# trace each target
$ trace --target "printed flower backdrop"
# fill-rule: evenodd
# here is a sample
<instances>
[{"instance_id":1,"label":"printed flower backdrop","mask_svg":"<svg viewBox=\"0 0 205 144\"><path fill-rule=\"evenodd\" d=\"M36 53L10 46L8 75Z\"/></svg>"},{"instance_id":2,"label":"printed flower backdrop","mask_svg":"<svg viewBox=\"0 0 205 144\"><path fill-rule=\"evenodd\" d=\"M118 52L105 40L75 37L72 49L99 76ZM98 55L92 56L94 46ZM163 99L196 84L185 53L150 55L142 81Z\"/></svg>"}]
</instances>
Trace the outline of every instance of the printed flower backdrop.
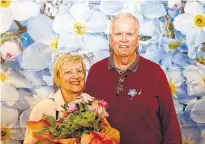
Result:
<instances>
[{"instance_id":1,"label":"printed flower backdrop","mask_svg":"<svg viewBox=\"0 0 205 144\"><path fill-rule=\"evenodd\" d=\"M1 143L15 144L22 143L27 121L32 107L38 102L48 97L53 92L52 68L57 54L71 52L81 54L85 61L88 72L91 65L109 55L109 24L111 19L117 14L121 12L131 13L138 18L140 25L140 44L139 51L140 55L157 63L163 68L167 75L183 137L183 142L191 144L205 144L205 0L189 0L185 1L177 0L43 0L0 0L0 35L1 33L0 46L1 65L0 74L1 104Z\"/></svg>"}]
</instances>

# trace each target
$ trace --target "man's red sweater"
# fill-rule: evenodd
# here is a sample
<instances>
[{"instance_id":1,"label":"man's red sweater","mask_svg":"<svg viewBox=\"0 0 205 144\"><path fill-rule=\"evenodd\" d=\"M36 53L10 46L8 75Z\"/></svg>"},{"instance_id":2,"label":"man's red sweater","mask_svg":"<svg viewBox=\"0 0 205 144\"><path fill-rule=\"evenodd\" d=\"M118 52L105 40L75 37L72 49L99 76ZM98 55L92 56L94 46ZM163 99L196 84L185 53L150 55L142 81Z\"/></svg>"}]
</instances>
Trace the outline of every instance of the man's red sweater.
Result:
<instances>
[{"instance_id":1,"label":"man's red sweater","mask_svg":"<svg viewBox=\"0 0 205 144\"><path fill-rule=\"evenodd\" d=\"M172 98L168 82L164 73L160 66L140 56L138 64L138 67L136 72L127 71L123 74L125 78L124 82L122 82L123 88L123 92L118 96L116 96L116 90L118 83L119 77L119 73L114 69L108 70L108 58L98 62L92 66L89 72L86 83L85 88L85 92L97 98L103 99L109 103L108 111L109 115L108 120L112 127L118 129L120 132L120 144L181 144L181 134ZM131 93L136 90L135 95L132 100Z\"/></svg>"}]
</instances>

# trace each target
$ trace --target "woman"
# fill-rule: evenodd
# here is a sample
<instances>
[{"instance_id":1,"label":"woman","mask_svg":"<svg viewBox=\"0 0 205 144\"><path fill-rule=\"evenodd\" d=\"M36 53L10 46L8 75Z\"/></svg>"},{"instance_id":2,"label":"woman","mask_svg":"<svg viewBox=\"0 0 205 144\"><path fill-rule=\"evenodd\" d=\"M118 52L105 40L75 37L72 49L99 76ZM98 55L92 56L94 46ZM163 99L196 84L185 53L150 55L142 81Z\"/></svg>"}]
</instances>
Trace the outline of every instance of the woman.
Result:
<instances>
[{"instance_id":1,"label":"woman","mask_svg":"<svg viewBox=\"0 0 205 144\"><path fill-rule=\"evenodd\" d=\"M85 65L81 57L79 56L73 56L69 54L64 54L59 57L57 57L57 59L54 65L54 81L59 88L55 94L54 93L53 98L49 98L42 101L35 106L32 111L30 115L29 121L38 121L43 118L42 117L43 112L44 113L48 115L56 116L56 120L63 115L62 112L63 108L60 106L65 104L66 103L70 102L80 95L84 87L86 71ZM24 144L34 144L39 141L37 139L33 134L30 129L27 129L24 141Z\"/></svg>"}]
</instances>

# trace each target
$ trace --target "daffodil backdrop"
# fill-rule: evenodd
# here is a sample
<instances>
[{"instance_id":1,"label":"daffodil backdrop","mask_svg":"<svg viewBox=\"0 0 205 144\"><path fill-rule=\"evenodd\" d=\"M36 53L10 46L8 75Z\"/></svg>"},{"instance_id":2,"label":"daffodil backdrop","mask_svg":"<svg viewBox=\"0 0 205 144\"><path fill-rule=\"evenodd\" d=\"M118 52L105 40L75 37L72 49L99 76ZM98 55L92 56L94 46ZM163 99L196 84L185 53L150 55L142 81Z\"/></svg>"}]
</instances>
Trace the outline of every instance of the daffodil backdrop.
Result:
<instances>
[{"instance_id":1,"label":"daffodil backdrop","mask_svg":"<svg viewBox=\"0 0 205 144\"><path fill-rule=\"evenodd\" d=\"M36 103L48 97L53 92L52 83L52 67L57 54L71 52L81 54L84 58L88 72L91 65L109 55L109 45L108 41L109 37L109 24L113 16L121 12L131 13L138 18L140 25L140 42L139 53L143 56L161 65L167 75L172 93L173 99L180 124L184 143L193 144L205 144L205 0L190 0L188 1L174 0L92 0L88 1L84 0L0 0L0 31L1 37L0 42L1 64L0 78L1 100L1 143L14 144L22 143L24 137L26 125L31 109Z\"/></svg>"}]
</instances>

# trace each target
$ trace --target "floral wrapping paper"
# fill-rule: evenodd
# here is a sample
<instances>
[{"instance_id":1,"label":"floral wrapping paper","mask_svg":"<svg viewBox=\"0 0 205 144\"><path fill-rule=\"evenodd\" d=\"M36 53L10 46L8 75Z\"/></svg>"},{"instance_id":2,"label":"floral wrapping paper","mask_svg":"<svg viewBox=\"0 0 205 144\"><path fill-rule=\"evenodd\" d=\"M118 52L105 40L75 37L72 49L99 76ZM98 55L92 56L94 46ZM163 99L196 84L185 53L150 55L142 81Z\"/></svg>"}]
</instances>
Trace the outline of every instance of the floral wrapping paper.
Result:
<instances>
[{"instance_id":1,"label":"floral wrapping paper","mask_svg":"<svg viewBox=\"0 0 205 144\"><path fill-rule=\"evenodd\" d=\"M33 136L39 140L38 144L49 144L53 142L53 143L68 144L119 144L120 136L120 135L119 131L115 129L110 126L106 119L105 119L103 123L102 124L102 130L101 132L97 132L93 131L89 134L91 135L85 134L84 133L81 137L81 141L79 143L76 138L58 139L60 140L53 139L49 133L41 134L43 135L38 135L37 133L43 126L47 126L47 123L43 120L36 122L31 121L27 122L28 128L33 132Z\"/></svg>"}]
</instances>

